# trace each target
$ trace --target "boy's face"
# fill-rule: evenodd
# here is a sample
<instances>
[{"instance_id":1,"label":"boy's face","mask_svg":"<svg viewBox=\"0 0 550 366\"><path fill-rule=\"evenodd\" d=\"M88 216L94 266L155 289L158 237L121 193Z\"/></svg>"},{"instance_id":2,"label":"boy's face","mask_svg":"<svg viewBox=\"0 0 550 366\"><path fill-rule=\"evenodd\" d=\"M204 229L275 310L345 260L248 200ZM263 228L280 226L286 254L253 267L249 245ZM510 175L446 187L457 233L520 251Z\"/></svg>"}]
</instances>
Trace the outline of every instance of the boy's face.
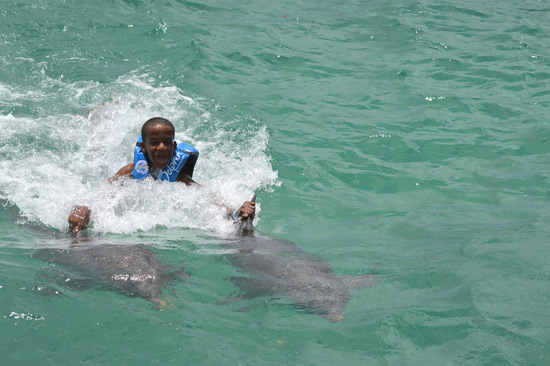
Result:
<instances>
[{"instance_id":1,"label":"boy's face","mask_svg":"<svg viewBox=\"0 0 550 366\"><path fill-rule=\"evenodd\" d=\"M142 145L142 152L147 154L149 161L154 168L162 169L167 166L171 159L174 151L177 146L174 140L174 132L170 126L160 124L158 125L153 125L148 127L146 135L146 140Z\"/></svg>"}]
</instances>

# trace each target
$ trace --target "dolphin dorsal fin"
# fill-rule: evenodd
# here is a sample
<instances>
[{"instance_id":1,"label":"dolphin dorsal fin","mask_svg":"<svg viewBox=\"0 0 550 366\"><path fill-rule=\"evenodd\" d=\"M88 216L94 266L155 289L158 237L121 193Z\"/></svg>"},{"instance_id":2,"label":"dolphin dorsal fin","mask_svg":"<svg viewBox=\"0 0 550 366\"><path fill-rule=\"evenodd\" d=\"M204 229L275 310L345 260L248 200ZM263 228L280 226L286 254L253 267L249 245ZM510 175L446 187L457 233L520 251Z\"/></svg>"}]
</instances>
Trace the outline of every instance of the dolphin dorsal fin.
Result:
<instances>
[{"instance_id":1,"label":"dolphin dorsal fin","mask_svg":"<svg viewBox=\"0 0 550 366\"><path fill-rule=\"evenodd\" d=\"M249 217L245 220L241 218L240 220L239 218L239 224L238 235L241 236L253 236L254 234L253 219ZM255 193L250 201L255 203L256 199L256 195Z\"/></svg>"}]
</instances>

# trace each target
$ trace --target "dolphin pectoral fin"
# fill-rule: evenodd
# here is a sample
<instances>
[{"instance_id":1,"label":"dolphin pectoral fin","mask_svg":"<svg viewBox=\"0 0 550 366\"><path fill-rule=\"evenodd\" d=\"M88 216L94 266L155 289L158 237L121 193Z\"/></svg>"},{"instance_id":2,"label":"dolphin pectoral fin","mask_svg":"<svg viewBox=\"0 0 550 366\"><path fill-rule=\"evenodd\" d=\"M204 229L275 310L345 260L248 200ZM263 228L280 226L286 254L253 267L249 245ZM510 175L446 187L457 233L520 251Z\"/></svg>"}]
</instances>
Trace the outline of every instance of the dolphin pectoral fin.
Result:
<instances>
[{"instance_id":1,"label":"dolphin pectoral fin","mask_svg":"<svg viewBox=\"0 0 550 366\"><path fill-rule=\"evenodd\" d=\"M278 294L282 292L284 288L282 283L278 281L274 280L266 279L258 279L243 277L231 277L230 281L242 290L240 297L247 299L266 296L271 295Z\"/></svg>"},{"instance_id":2,"label":"dolphin pectoral fin","mask_svg":"<svg viewBox=\"0 0 550 366\"><path fill-rule=\"evenodd\" d=\"M344 283L349 287L353 289L356 289L375 286L378 282L378 274L371 274L363 276L342 276L341 278Z\"/></svg>"}]
</instances>

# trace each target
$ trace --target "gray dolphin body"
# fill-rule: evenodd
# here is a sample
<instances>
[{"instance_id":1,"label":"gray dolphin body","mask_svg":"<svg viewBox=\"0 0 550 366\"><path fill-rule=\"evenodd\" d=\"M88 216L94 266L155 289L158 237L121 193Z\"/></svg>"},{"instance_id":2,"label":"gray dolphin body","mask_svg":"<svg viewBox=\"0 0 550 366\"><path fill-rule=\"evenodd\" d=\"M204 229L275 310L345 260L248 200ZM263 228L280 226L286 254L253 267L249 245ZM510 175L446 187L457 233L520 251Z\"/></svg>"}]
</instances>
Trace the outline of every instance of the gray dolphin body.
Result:
<instances>
[{"instance_id":1,"label":"gray dolphin body","mask_svg":"<svg viewBox=\"0 0 550 366\"><path fill-rule=\"evenodd\" d=\"M67 249L43 249L38 251L38 257L49 262L62 265L69 270L66 274L71 282L78 287L87 287L91 284L100 282L128 296L138 296L146 299L161 307L167 306L161 298L163 285L182 272L170 272L168 268L158 260L157 255L144 245L101 244L99 245L89 244L84 246Z\"/></svg>"},{"instance_id":2,"label":"gray dolphin body","mask_svg":"<svg viewBox=\"0 0 550 366\"><path fill-rule=\"evenodd\" d=\"M246 298L282 294L299 307L303 308L310 312L318 314L333 322L338 322L344 319L344 310L352 295L351 288L358 288L370 286L376 283L376 274L355 277L339 276L332 272L330 265L317 256L304 252L291 242L259 235L254 231L251 220L241 222L238 232L239 238L235 240L229 240L223 247L231 252L225 255L232 264L247 272L251 277L232 277L230 280L243 291L242 296Z\"/></svg>"}]
</instances>

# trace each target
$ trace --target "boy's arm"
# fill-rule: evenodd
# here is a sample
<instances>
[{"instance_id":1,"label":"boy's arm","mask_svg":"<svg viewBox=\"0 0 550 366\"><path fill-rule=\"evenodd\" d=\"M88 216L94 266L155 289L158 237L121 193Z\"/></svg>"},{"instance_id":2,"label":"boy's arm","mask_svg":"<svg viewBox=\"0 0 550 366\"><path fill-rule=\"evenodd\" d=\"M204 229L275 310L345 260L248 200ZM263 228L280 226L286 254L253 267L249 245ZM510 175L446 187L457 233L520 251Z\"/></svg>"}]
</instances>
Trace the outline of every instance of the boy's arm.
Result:
<instances>
[{"instance_id":1,"label":"boy's arm","mask_svg":"<svg viewBox=\"0 0 550 366\"><path fill-rule=\"evenodd\" d=\"M198 183L196 182L185 173L183 169L180 172L176 181L181 182L182 182L188 186L189 186L192 184L197 184L198 186Z\"/></svg>"},{"instance_id":2,"label":"boy's arm","mask_svg":"<svg viewBox=\"0 0 550 366\"><path fill-rule=\"evenodd\" d=\"M131 163L122 168L112 177L107 180L111 183L112 183L116 181L121 177L123 176L127 176L131 174L135 164Z\"/></svg>"},{"instance_id":3,"label":"boy's arm","mask_svg":"<svg viewBox=\"0 0 550 366\"><path fill-rule=\"evenodd\" d=\"M91 210L85 206L75 206L71 212L68 218L69 226L69 233L75 235L81 231L86 229L90 221ZM118 179L123 176L130 175L134 167L134 163L130 163L122 168L112 177L107 180L112 183Z\"/></svg>"},{"instance_id":4,"label":"boy's arm","mask_svg":"<svg viewBox=\"0 0 550 366\"><path fill-rule=\"evenodd\" d=\"M227 210L227 216L230 220L231 218L235 219L239 217L247 218L249 217L254 218L255 212L255 202L249 201L244 202L242 206L235 210L234 210L223 204L214 199L214 204L223 207ZM188 186L193 184L200 185L187 175L182 168L178 176L177 181L182 182Z\"/></svg>"},{"instance_id":5,"label":"boy's arm","mask_svg":"<svg viewBox=\"0 0 550 366\"><path fill-rule=\"evenodd\" d=\"M254 219L255 215L255 201L245 201L242 206L234 210L225 205L217 205L224 207L227 211L227 218L230 219L236 220L241 217L245 219L249 218Z\"/></svg>"}]
</instances>

